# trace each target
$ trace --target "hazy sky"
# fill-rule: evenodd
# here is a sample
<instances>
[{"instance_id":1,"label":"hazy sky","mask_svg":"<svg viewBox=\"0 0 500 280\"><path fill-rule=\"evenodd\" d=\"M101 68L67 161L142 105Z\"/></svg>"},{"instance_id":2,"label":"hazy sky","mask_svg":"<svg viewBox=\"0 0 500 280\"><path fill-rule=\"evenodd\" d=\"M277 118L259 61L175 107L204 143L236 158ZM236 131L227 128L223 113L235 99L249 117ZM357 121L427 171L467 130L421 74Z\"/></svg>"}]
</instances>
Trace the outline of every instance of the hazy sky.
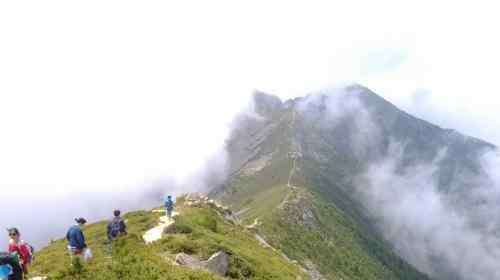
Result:
<instances>
[{"instance_id":1,"label":"hazy sky","mask_svg":"<svg viewBox=\"0 0 500 280\"><path fill-rule=\"evenodd\" d=\"M168 176L182 178L189 174L219 147L226 135L231 117L246 105L251 90L258 89L289 98L325 87L352 81L362 83L401 107L423 118L500 144L500 107L498 75L500 56L499 22L496 5L476 1L470 5L441 1L259 1L100 1L1 1L0 6L0 177L1 198L7 198L11 193L44 196L79 191L124 190Z\"/></svg>"}]
</instances>

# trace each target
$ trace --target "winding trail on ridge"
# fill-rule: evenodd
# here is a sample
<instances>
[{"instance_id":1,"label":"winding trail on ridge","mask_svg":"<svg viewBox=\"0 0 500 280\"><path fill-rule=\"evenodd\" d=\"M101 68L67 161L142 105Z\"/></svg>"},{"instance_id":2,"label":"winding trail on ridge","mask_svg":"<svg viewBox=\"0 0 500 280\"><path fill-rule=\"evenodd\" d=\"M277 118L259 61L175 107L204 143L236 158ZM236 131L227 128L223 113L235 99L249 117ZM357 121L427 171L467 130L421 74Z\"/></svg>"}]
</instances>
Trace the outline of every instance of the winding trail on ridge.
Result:
<instances>
[{"instance_id":1,"label":"winding trail on ridge","mask_svg":"<svg viewBox=\"0 0 500 280\"><path fill-rule=\"evenodd\" d=\"M293 142L292 141L291 146L292 151L289 152L289 155L292 159L292 164L291 169L290 169L288 178L287 187L293 190L296 187L292 185L292 180L296 170L296 162L299 154ZM283 208L289 199L291 192L287 192L287 193L278 207L279 208ZM296 112L297 111L293 110L292 115L292 119L289 125L292 130L292 132L295 126L296 116Z\"/></svg>"},{"instance_id":2,"label":"winding trail on ridge","mask_svg":"<svg viewBox=\"0 0 500 280\"><path fill-rule=\"evenodd\" d=\"M289 173L289 176L287 186L289 187L293 187L292 183L292 179L296 169L296 161L298 157L298 153L295 148L295 147L292 142L292 147L291 156L293 160L291 169ZM296 115L296 111L294 110L293 110L291 123L289 124L293 131L293 129L295 126Z\"/></svg>"}]
</instances>

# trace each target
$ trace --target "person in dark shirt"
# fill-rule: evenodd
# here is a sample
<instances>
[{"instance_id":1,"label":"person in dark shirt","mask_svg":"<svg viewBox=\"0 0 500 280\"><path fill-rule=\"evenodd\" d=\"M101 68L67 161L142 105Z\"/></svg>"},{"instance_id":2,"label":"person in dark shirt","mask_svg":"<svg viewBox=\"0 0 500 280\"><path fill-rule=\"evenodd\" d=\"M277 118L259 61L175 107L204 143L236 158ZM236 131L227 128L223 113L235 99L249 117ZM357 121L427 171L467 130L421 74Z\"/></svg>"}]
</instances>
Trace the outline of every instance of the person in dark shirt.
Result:
<instances>
[{"instance_id":1,"label":"person in dark shirt","mask_svg":"<svg viewBox=\"0 0 500 280\"><path fill-rule=\"evenodd\" d=\"M168 195L166 199L164 204L167 216L170 219L172 219L172 214L174 207L174 203L171 195Z\"/></svg>"},{"instance_id":2,"label":"person in dark shirt","mask_svg":"<svg viewBox=\"0 0 500 280\"><path fill-rule=\"evenodd\" d=\"M112 213L114 214L114 218L109 222L107 228L107 232L108 240L111 241L115 240L117 237L128 234L127 233L126 229L126 225L124 221L120 216L121 215L121 211L120 210L116 210Z\"/></svg>"}]
</instances>

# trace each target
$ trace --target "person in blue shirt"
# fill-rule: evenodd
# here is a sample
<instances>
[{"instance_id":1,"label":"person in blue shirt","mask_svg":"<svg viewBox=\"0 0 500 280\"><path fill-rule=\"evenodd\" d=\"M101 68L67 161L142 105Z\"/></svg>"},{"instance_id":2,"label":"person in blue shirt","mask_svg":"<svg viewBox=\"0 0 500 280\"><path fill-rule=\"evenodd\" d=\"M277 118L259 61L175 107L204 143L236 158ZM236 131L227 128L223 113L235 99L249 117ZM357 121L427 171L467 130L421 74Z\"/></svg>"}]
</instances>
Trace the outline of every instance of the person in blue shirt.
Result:
<instances>
[{"instance_id":1,"label":"person in blue shirt","mask_svg":"<svg viewBox=\"0 0 500 280\"><path fill-rule=\"evenodd\" d=\"M77 224L70 227L67 233L66 238L69 244L68 245L68 249L72 255L73 256L81 256L84 252L84 251L87 247L86 243L85 242L85 237L83 233L81 228L84 226L87 221L83 218L77 218L75 220Z\"/></svg>"},{"instance_id":2,"label":"person in blue shirt","mask_svg":"<svg viewBox=\"0 0 500 280\"><path fill-rule=\"evenodd\" d=\"M166 210L167 217L170 219L172 218L172 214L174 207L174 202L172 200L172 196L170 195L168 195L164 205Z\"/></svg>"}]
</instances>

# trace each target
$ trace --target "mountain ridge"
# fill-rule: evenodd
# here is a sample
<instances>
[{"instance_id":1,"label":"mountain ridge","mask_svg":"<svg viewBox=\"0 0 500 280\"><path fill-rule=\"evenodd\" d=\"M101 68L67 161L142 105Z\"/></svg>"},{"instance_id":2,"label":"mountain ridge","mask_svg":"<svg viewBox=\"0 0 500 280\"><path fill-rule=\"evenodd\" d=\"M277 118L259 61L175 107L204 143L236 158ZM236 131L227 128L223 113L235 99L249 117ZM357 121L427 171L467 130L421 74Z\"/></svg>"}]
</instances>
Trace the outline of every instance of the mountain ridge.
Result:
<instances>
[{"instance_id":1,"label":"mountain ridge","mask_svg":"<svg viewBox=\"0 0 500 280\"><path fill-rule=\"evenodd\" d=\"M262 235L271 240L272 245L294 255L292 248L299 250L294 243L309 243L298 236L278 237L280 229L271 224L280 224L282 232L293 231L289 226L303 223L301 233L306 235L313 221L321 230L321 238L332 239L336 231L328 224L336 224L338 230L347 223L354 229L350 234L357 237L349 243L354 247L361 246L355 257L371 262L372 276L355 269L325 262L324 258L335 255L347 258L354 256L335 248L328 248L329 241L316 240L326 248L321 258L316 258L313 262L327 279L382 279L428 279L424 275L413 271L408 264L397 256L397 250L383 237L371 212L359 198L359 177L398 151L395 170L397 174L404 174L416 166L434 164L437 170L432 176L436 178L438 191L444 195L450 194L450 201L454 199L467 201L467 191L473 186L466 178L480 175L483 171L480 160L484 154L497 148L490 143L446 129L410 115L365 87L356 85L344 88L324 91L302 97L282 101L276 97L257 91L253 106L256 112L266 112L258 118L249 117L240 119L227 143L231 174L227 181L212 192L213 196L219 198L243 213L241 218L251 224L257 217L264 222L260 228ZM302 249L303 256L296 256L303 265L315 257L313 248L318 244L310 244ZM446 275L433 275L439 279L458 279L451 272ZM287 200L292 201L288 210L283 208ZM291 217L299 215L305 219L297 220ZM336 272L328 267L336 267Z\"/></svg>"}]
</instances>

